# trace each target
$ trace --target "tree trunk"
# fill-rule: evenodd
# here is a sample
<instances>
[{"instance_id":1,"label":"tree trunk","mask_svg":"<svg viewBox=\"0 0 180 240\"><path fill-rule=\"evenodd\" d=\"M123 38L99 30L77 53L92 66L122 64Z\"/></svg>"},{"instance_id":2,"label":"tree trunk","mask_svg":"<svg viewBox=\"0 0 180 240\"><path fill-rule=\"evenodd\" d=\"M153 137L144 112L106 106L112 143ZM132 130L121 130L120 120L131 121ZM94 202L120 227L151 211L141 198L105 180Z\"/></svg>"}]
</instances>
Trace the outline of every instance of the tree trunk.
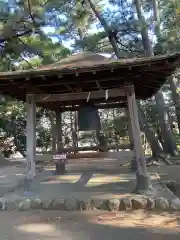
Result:
<instances>
[{"instance_id":1,"label":"tree trunk","mask_svg":"<svg viewBox=\"0 0 180 240\"><path fill-rule=\"evenodd\" d=\"M176 152L176 144L174 144L174 138L171 130L169 127L170 125L167 116L168 116L167 112L165 108L164 99L164 98L162 93L160 89L156 94L155 96L158 118L160 126L163 139L164 145L163 147L165 152L172 155ZM135 2L138 18L142 24L143 26L141 30L142 40L143 45L145 52L146 55L150 57L154 56L153 50L148 34L148 28L144 17L142 13L140 0L135 0ZM159 32L158 17L158 6L156 0L153 0L153 6L154 16L156 24L156 32L158 38L159 36Z\"/></svg>"},{"instance_id":2,"label":"tree trunk","mask_svg":"<svg viewBox=\"0 0 180 240\"><path fill-rule=\"evenodd\" d=\"M100 152L107 152L108 151L107 142L105 136L98 130L96 130L96 136L98 143L98 147Z\"/></svg>"},{"instance_id":3,"label":"tree trunk","mask_svg":"<svg viewBox=\"0 0 180 240\"><path fill-rule=\"evenodd\" d=\"M163 152L163 150L157 138L156 138L152 128L149 127L147 121L145 120L146 118L145 119L144 113L139 103L137 104L138 108L138 109L140 125L142 129L145 133L147 139L151 147L153 157L157 158L156 157Z\"/></svg>"},{"instance_id":4,"label":"tree trunk","mask_svg":"<svg viewBox=\"0 0 180 240\"><path fill-rule=\"evenodd\" d=\"M25 158L27 156L23 148L23 146L22 148L20 144L19 143L18 138L17 140L15 136L14 139L14 143L16 147L16 149L19 153L20 152L21 155Z\"/></svg>"},{"instance_id":5,"label":"tree trunk","mask_svg":"<svg viewBox=\"0 0 180 240\"><path fill-rule=\"evenodd\" d=\"M175 155L177 150L176 145L175 138L172 132L171 123L169 118L169 114L165 107L163 95L161 91L159 91L156 95L156 105L158 110L159 120L161 128L161 132L164 142L164 151L172 156ZM160 41L160 35L161 37L160 30L160 22L158 0L153 0L153 12L155 24L155 31L158 41ZM171 86L173 100L176 106L176 102L178 103L179 99L179 96L178 96L176 84L172 76L169 78L170 88ZM180 128L180 107L178 110L177 106L176 109L177 119L179 119L178 124L179 130Z\"/></svg>"},{"instance_id":6,"label":"tree trunk","mask_svg":"<svg viewBox=\"0 0 180 240\"><path fill-rule=\"evenodd\" d=\"M142 35L142 40L145 52L145 55L150 56L154 55L153 54L153 51L152 46L149 40L148 33L148 28L146 27L144 27L141 33ZM97 17L101 23L107 33L109 32L109 28L105 21L101 16L100 14L96 9L91 0L87 0L89 3L94 13ZM152 152L155 154L154 150L159 148L157 148L154 146L156 141L153 140L156 139L155 134L153 138L153 132L150 130L148 130L148 126L144 129L145 131L146 137L151 146L153 146ZM144 17L141 12L141 7L140 2L141 1L137 0L136 3L138 17L139 19L143 25L144 26L146 26L146 22ZM114 38L112 42L110 37L109 40L111 43L117 58L120 58L120 54L119 49L117 45L117 43L115 39ZM147 121L144 114L141 114L141 122L147 123ZM156 155L158 155L159 151L158 151ZM151 134L148 133L151 132Z\"/></svg>"},{"instance_id":7,"label":"tree trunk","mask_svg":"<svg viewBox=\"0 0 180 240\"><path fill-rule=\"evenodd\" d=\"M164 100L163 95L161 91L160 91L155 95L158 117L161 128L161 135L163 139L163 148L165 153L168 154L172 155L172 156L176 155L176 143L173 134L171 130L171 128L170 124L167 110L165 110Z\"/></svg>"},{"instance_id":8,"label":"tree trunk","mask_svg":"<svg viewBox=\"0 0 180 240\"><path fill-rule=\"evenodd\" d=\"M171 130L173 133L174 128L172 115L171 112L170 108L168 111L168 117L170 125Z\"/></svg>"},{"instance_id":9,"label":"tree trunk","mask_svg":"<svg viewBox=\"0 0 180 240\"><path fill-rule=\"evenodd\" d=\"M105 20L101 15L99 11L97 10L95 6L91 0L86 0L91 8L94 14L98 19L105 31L109 40L109 41L111 44L115 53L116 57L119 58L121 57L119 48L117 42L115 38L111 33L112 33L112 31L108 25Z\"/></svg>"},{"instance_id":10,"label":"tree trunk","mask_svg":"<svg viewBox=\"0 0 180 240\"><path fill-rule=\"evenodd\" d=\"M89 4L92 10L95 15L99 20L105 31L106 32L110 42L117 57L117 58L121 58L119 49L115 36L109 34L113 32L110 30L108 25L104 19L98 11L91 0L86 0ZM142 190L146 190L144 188L145 185L147 190L150 186L151 188L151 184L149 180L150 178L147 177L148 175L146 167L144 167L142 173L141 171L139 172L137 168L137 187L142 187ZM142 161L142 165L146 166L145 160L143 157ZM137 159L137 164L140 164L139 159ZM145 184L143 185L139 184L142 182ZM148 179L148 182L145 181L145 179Z\"/></svg>"},{"instance_id":11,"label":"tree trunk","mask_svg":"<svg viewBox=\"0 0 180 240\"><path fill-rule=\"evenodd\" d=\"M142 41L144 49L144 54L147 56L151 56L155 55L153 53L153 49L151 43L149 39L148 32L148 28L144 17L142 13L141 4L140 0L135 0L135 4L138 18L141 24L142 25L141 30Z\"/></svg>"},{"instance_id":12,"label":"tree trunk","mask_svg":"<svg viewBox=\"0 0 180 240\"><path fill-rule=\"evenodd\" d=\"M155 25L155 30L154 28L156 36L159 42L161 34L160 33L160 22L159 9L158 2L157 0L153 0L152 2L153 6L153 17Z\"/></svg>"},{"instance_id":13,"label":"tree trunk","mask_svg":"<svg viewBox=\"0 0 180 240\"><path fill-rule=\"evenodd\" d=\"M180 95L177 90L177 87L175 78L172 76L170 77L169 78L169 82L172 93L172 98L175 105L175 108L177 120L179 132L180 134Z\"/></svg>"}]
</instances>

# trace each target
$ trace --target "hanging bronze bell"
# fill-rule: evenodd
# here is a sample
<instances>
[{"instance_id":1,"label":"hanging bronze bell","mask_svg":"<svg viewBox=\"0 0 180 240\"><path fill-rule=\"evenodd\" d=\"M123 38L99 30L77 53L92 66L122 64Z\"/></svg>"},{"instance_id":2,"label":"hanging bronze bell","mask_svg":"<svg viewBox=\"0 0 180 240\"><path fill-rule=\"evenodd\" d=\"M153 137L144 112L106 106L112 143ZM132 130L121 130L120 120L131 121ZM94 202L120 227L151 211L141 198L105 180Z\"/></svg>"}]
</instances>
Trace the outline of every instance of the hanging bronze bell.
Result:
<instances>
[{"instance_id":1,"label":"hanging bronze bell","mask_svg":"<svg viewBox=\"0 0 180 240\"><path fill-rule=\"evenodd\" d=\"M93 106L95 105L85 104L79 109L78 114L78 121L79 131L89 131L100 130L101 128L100 118L99 115L97 107Z\"/></svg>"}]
</instances>

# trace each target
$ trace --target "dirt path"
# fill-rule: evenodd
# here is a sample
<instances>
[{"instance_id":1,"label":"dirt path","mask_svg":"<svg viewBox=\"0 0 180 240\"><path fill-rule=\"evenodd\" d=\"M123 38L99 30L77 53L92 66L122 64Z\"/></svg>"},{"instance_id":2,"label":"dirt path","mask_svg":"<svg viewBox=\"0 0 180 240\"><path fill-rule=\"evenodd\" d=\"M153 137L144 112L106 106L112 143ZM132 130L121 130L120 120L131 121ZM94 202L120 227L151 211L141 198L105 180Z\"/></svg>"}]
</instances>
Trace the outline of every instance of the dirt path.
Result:
<instances>
[{"instance_id":1,"label":"dirt path","mask_svg":"<svg viewBox=\"0 0 180 240\"><path fill-rule=\"evenodd\" d=\"M55 239L67 240L115 240L119 239L126 240L132 239L137 240L145 238L147 240L180 240L180 219L175 215L165 214L159 214L145 213L141 211L130 213L107 213L99 212L73 213L54 211L47 211L35 212L22 213L12 212L13 213L5 212L1 212L1 222L0 226L1 240L41 240L57 240Z\"/></svg>"},{"instance_id":2,"label":"dirt path","mask_svg":"<svg viewBox=\"0 0 180 240\"><path fill-rule=\"evenodd\" d=\"M180 198L180 165L161 165L163 166L158 166L150 167L148 168L149 172L153 173L157 171L160 177L162 182L165 183L170 182L174 184L170 186L172 187L168 186L175 194L177 196Z\"/></svg>"},{"instance_id":3,"label":"dirt path","mask_svg":"<svg viewBox=\"0 0 180 240\"><path fill-rule=\"evenodd\" d=\"M24 166L19 164L20 165L16 164L17 165L1 166L0 169L0 197L3 197L4 194L11 191L15 190L18 187L19 183L20 180L23 179L27 171L26 170Z\"/></svg>"},{"instance_id":4,"label":"dirt path","mask_svg":"<svg viewBox=\"0 0 180 240\"><path fill-rule=\"evenodd\" d=\"M153 173L158 172L162 180L167 181L179 181L180 183L180 165L163 165L161 166L156 166L148 167L148 171L152 173L153 171Z\"/></svg>"}]
</instances>

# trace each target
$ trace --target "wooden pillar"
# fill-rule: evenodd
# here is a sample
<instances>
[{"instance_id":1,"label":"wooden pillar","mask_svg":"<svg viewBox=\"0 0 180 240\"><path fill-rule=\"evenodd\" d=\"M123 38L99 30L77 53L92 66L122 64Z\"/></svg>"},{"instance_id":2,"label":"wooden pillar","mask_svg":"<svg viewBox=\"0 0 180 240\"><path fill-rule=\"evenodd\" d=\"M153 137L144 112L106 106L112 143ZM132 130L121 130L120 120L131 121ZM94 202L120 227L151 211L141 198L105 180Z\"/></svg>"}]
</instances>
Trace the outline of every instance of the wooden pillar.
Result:
<instances>
[{"instance_id":1,"label":"wooden pillar","mask_svg":"<svg viewBox=\"0 0 180 240\"><path fill-rule=\"evenodd\" d=\"M150 185L150 181L149 177L147 173L146 162L142 144L141 140L140 131L140 127L139 123L138 112L137 108L135 95L134 86L131 84L126 87L128 104L128 109L129 111L131 124L132 128L132 132L134 144L135 155L137 167L137 190L144 190L148 189Z\"/></svg>"},{"instance_id":2,"label":"wooden pillar","mask_svg":"<svg viewBox=\"0 0 180 240\"><path fill-rule=\"evenodd\" d=\"M130 109L126 108L126 113L128 120L128 131L130 146L130 150L134 150L134 144L133 139L132 128L130 116L129 110Z\"/></svg>"},{"instance_id":3,"label":"wooden pillar","mask_svg":"<svg viewBox=\"0 0 180 240\"><path fill-rule=\"evenodd\" d=\"M79 136L78 133L78 113L76 110L74 114L75 114L75 121L74 126L75 132L76 136L75 134L76 140L75 138L76 144L76 151L77 153L78 143Z\"/></svg>"},{"instance_id":4,"label":"wooden pillar","mask_svg":"<svg viewBox=\"0 0 180 240\"><path fill-rule=\"evenodd\" d=\"M56 125L52 123L51 129L52 133L52 153L55 154L56 152L56 147L57 149L56 142Z\"/></svg>"},{"instance_id":5,"label":"wooden pillar","mask_svg":"<svg viewBox=\"0 0 180 240\"><path fill-rule=\"evenodd\" d=\"M52 153L55 154L56 154L56 131L55 116L55 112L53 111L51 111L49 115L49 118L51 126L52 141L52 146L51 144L52 148Z\"/></svg>"},{"instance_id":6,"label":"wooden pillar","mask_svg":"<svg viewBox=\"0 0 180 240\"><path fill-rule=\"evenodd\" d=\"M128 119L128 133L130 145L130 150L133 151L134 149L134 143L133 139L132 126L130 116L129 110L130 109L126 108L126 115ZM133 160L132 158L131 161L131 170L133 171L137 171L136 157L134 156Z\"/></svg>"},{"instance_id":7,"label":"wooden pillar","mask_svg":"<svg viewBox=\"0 0 180 240\"><path fill-rule=\"evenodd\" d=\"M116 124L114 127L115 138L116 146L116 151L119 152L118 142L117 129ZM115 108L113 108L112 112L113 110L113 119L115 125Z\"/></svg>"},{"instance_id":8,"label":"wooden pillar","mask_svg":"<svg viewBox=\"0 0 180 240\"><path fill-rule=\"evenodd\" d=\"M29 178L34 178L36 174L35 167L36 148L36 108L35 99L33 94L27 94L26 97L26 101L27 117L27 121L26 128L27 132L26 139L27 159L28 165L28 174Z\"/></svg>"},{"instance_id":9,"label":"wooden pillar","mask_svg":"<svg viewBox=\"0 0 180 240\"><path fill-rule=\"evenodd\" d=\"M62 150L63 150L62 135L63 135L62 132L62 115L61 110L57 110L56 113L56 135L57 133L56 138L56 151L57 155L59 155L63 153ZM56 173L57 175L61 175L65 174L66 171L65 166L65 161L61 159L57 159L56 162Z\"/></svg>"},{"instance_id":10,"label":"wooden pillar","mask_svg":"<svg viewBox=\"0 0 180 240\"><path fill-rule=\"evenodd\" d=\"M72 139L72 147L75 155L76 152L77 154L78 142L78 137L77 133L78 135L77 126L77 112L71 112L71 123ZM74 123L73 125L73 121L74 119Z\"/></svg>"},{"instance_id":11,"label":"wooden pillar","mask_svg":"<svg viewBox=\"0 0 180 240\"><path fill-rule=\"evenodd\" d=\"M56 153L61 153L62 151L63 146L62 139L62 134L63 136L62 131L62 121L61 110L57 110L56 113Z\"/></svg>"}]
</instances>

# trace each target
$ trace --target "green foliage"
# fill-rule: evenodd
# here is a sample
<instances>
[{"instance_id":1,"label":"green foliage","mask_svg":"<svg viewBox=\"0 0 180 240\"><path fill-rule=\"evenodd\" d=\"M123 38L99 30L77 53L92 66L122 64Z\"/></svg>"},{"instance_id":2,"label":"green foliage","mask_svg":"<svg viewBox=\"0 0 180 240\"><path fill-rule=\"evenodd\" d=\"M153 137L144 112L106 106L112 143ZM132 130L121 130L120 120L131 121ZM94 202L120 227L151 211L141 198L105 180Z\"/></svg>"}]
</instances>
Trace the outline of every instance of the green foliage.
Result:
<instances>
[{"instance_id":1,"label":"green foliage","mask_svg":"<svg viewBox=\"0 0 180 240\"><path fill-rule=\"evenodd\" d=\"M61 60L69 55L73 52L81 51L104 52L113 53L112 47L108 41L107 34L102 28L86 0L83 5L81 0L71 0L67 1L63 0L53 0L49 1L43 0L21 0L17 3L15 0L12 8L5 1L0 3L0 50L1 56L0 71L13 71L34 68ZM140 56L144 55L140 32L143 26L136 18L134 5L131 1L125 0L110 0L111 8L104 6L104 1L97 0L93 2L107 22L110 29L116 31L116 37L122 58ZM19 151L25 154L25 149L26 145L25 140L26 135L25 130L26 125L25 121L26 115L23 103L15 101L11 99L1 97L0 112L0 125L4 143L10 138L13 140L13 151ZM180 2L177 0L160 0L160 22L161 34L153 44L155 54L159 54L177 51L180 51L180 43L179 39L180 27ZM122 141L127 142L128 129L127 118L120 109L115 109L115 113L111 110L103 110L101 119L104 133L110 143L119 143ZM51 134L51 125L52 121L50 112L39 109L37 111L37 144L38 148L44 151L51 148L52 137ZM159 128L157 117L157 112L153 101L147 101L142 104L142 106L150 126L155 130ZM67 147L72 143L71 128L71 118L69 113L63 114L63 141L68 140ZM142 5L149 30L154 33L154 23L152 19L152 1L148 0L142 0ZM85 133L80 136L82 145L86 143L97 144L95 134L89 133ZM167 98L166 103L172 110L174 108L169 87L167 85L162 88ZM177 92L179 89L179 76L177 73ZM53 28L48 31L44 32L45 27ZM98 31L91 31L95 25ZM71 50L66 46L70 44ZM6 145L1 144L7 149ZM72 44L68 42L71 40Z\"/></svg>"},{"instance_id":2,"label":"green foliage","mask_svg":"<svg viewBox=\"0 0 180 240\"><path fill-rule=\"evenodd\" d=\"M52 137L51 130L50 128L46 128L43 126L39 124L39 127L38 125L36 132L37 130L38 135L37 133L37 148L39 148L44 152L48 151L48 150L50 146L51 140L52 142Z\"/></svg>"}]
</instances>

